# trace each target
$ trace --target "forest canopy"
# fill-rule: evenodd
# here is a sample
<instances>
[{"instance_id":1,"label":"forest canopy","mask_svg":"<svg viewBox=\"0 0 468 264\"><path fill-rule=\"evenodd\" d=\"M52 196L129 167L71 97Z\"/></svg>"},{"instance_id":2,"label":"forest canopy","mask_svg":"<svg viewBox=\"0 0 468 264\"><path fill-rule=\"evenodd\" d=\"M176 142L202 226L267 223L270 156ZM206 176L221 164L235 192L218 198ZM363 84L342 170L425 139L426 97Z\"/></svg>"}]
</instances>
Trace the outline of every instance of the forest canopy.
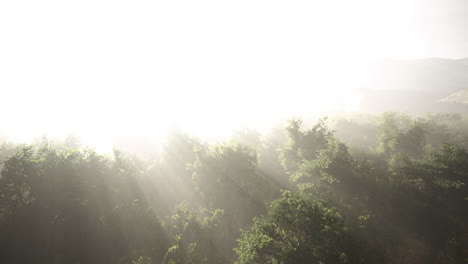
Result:
<instances>
[{"instance_id":1,"label":"forest canopy","mask_svg":"<svg viewBox=\"0 0 468 264\"><path fill-rule=\"evenodd\" d=\"M0 263L118 263L209 264L234 263L238 264L363 263L464 263L468 257L467 225L468 221L468 117L460 114L437 114L415 117L395 112L388 112L378 116L359 116L328 118L312 121L293 118L282 126L263 134L251 128L234 132L230 140L216 143L203 141L179 130L169 135L163 144L133 151L116 149L110 154L100 153L71 137L62 142L45 137L33 144L16 144L4 140L0 148Z\"/></svg>"}]
</instances>

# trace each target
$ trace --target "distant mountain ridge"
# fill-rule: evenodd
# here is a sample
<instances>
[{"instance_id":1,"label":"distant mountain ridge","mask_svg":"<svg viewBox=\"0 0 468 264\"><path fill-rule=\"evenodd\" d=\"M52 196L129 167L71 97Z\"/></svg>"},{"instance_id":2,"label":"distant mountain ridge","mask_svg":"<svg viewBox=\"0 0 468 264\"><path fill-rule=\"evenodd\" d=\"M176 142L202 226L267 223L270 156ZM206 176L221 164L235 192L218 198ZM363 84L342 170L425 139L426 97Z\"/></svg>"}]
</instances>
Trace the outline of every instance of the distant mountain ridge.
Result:
<instances>
[{"instance_id":1,"label":"distant mountain ridge","mask_svg":"<svg viewBox=\"0 0 468 264\"><path fill-rule=\"evenodd\" d=\"M465 59L459 59L460 62L468 66L468 58L463 58Z\"/></svg>"},{"instance_id":2,"label":"distant mountain ridge","mask_svg":"<svg viewBox=\"0 0 468 264\"><path fill-rule=\"evenodd\" d=\"M447 103L464 104L468 105L468 89L465 89L452 94L451 94L445 98L444 98L439 102Z\"/></svg>"},{"instance_id":3,"label":"distant mountain ridge","mask_svg":"<svg viewBox=\"0 0 468 264\"><path fill-rule=\"evenodd\" d=\"M421 114L429 112L459 112L468 113L468 58L457 59L429 58L427 59L411 60L405 61L401 60L390 60L382 61L370 67L370 77L368 81L363 84L364 96L361 102L361 110L373 112L395 111L402 111L414 114Z\"/></svg>"}]
</instances>

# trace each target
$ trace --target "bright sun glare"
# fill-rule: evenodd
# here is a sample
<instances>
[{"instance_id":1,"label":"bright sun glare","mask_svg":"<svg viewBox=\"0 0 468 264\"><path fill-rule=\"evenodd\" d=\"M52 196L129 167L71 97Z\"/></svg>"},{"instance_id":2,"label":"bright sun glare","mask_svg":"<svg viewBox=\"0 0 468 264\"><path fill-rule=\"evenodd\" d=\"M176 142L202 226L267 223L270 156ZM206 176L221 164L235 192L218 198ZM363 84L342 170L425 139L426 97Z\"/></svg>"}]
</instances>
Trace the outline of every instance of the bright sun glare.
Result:
<instances>
[{"instance_id":1,"label":"bright sun glare","mask_svg":"<svg viewBox=\"0 0 468 264\"><path fill-rule=\"evenodd\" d=\"M381 58L412 58L426 56L430 48L419 34L415 6L418 1L293 1L94 1L1 1L0 6L0 85L3 100L0 106L5 126L3 134L23 140L45 133L55 137L71 133L79 135L85 143L104 149L109 147L115 138L127 136L158 137L168 128L177 127L197 135L216 138L225 135L234 127L247 126L264 127L277 118L303 113L330 110L359 111L359 94L353 90L358 88L363 65L371 60Z\"/></svg>"}]
</instances>

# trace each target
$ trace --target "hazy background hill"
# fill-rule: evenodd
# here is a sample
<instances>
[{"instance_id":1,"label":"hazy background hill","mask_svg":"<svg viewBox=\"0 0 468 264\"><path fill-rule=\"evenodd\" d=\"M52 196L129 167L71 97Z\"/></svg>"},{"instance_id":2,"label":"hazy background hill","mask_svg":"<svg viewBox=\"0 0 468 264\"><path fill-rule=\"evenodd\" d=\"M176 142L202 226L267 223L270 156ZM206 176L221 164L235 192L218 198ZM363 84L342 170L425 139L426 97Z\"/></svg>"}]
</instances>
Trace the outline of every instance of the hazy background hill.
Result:
<instances>
[{"instance_id":1,"label":"hazy background hill","mask_svg":"<svg viewBox=\"0 0 468 264\"><path fill-rule=\"evenodd\" d=\"M373 64L369 67L368 74L362 85L361 111L378 112L382 112L392 110L397 110L415 114L420 114L428 112L468 112L468 59L461 59L457 60L436 58L435 58L408 61L388 60L378 62Z\"/></svg>"}]
</instances>

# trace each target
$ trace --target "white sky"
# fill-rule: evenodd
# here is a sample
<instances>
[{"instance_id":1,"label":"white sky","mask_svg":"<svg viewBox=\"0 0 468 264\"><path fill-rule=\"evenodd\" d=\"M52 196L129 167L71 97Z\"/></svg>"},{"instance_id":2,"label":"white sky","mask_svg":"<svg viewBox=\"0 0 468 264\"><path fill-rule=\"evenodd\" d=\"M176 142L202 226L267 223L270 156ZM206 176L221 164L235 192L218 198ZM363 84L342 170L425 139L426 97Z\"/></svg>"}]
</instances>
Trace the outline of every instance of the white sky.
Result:
<instances>
[{"instance_id":1,"label":"white sky","mask_svg":"<svg viewBox=\"0 0 468 264\"><path fill-rule=\"evenodd\" d=\"M407 59L427 57L468 57L468 38L465 32L468 24L468 0L403 0L381 1L374 0L312 1L175 1L63 1L37 1L3 0L0 4L0 108L1 114L0 133L23 140L45 133L53 136L76 133L86 142L101 147L110 145L113 139L124 135L152 137L161 134L167 127L178 126L195 134L217 137L234 127L249 125L262 126L277 117L300 113L331 110L352 110L358 107L358 98L351 88L361 72L359 66L372 59L389 58Z\"/></svg>"}]
</instances>

